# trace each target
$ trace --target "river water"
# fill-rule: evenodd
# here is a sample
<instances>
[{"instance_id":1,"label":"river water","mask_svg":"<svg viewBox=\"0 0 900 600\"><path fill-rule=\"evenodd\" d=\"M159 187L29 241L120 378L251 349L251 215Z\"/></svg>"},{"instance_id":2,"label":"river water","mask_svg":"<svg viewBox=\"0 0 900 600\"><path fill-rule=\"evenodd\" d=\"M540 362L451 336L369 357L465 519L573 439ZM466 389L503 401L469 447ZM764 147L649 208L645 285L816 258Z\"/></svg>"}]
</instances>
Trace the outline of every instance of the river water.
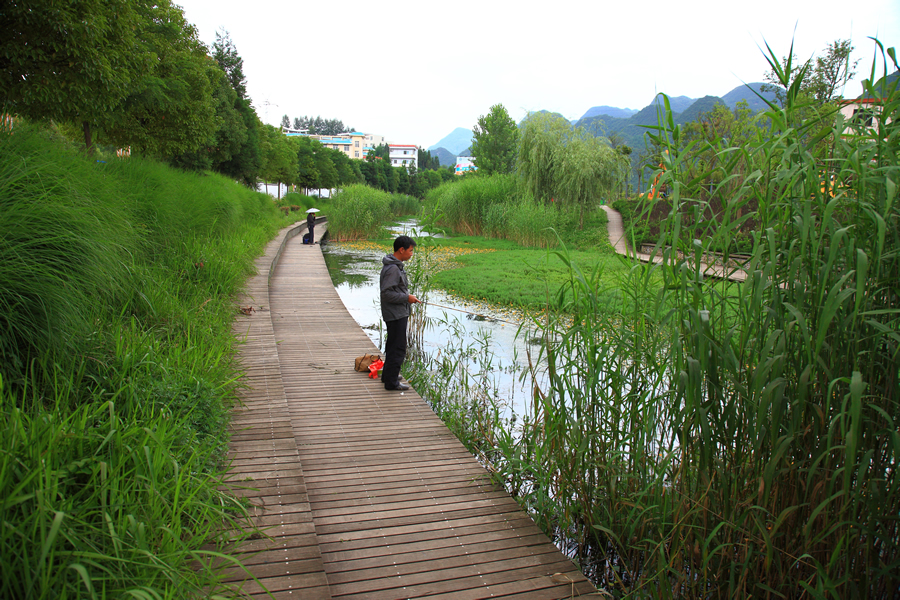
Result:
<instances>
[{"instance_id":1,"label":"river water","mask_svg":"<svg viewBox=\"0 0 900 600\"><path fill-rule=\"evenodd\" d=\"M520 321L498 308L482 304L475 304L438 290L429 290L426 305L416 305L413 310L424 310L429 324L422 336L422 351L433 356L445 351L448 346L478 348L481 353L490 352L490 359L471 362L472 366L490 364L489 375L482 367L479 375L487 375L495 397L508 417L512 412L520 416L527 413L531 395L530 384L521 382L519 376L528 363L527 349L535 356L537 347L532 343L533 335L524 329L520 332ZM326 241L321 248L336 290L348 311L376 345L383 350L383 330L379 302L379 275L385 251L370 245L333 243ZM407 233L414 223L404 223L401 229L392 232L392 236Z\"/></svg>"}]
</instances>

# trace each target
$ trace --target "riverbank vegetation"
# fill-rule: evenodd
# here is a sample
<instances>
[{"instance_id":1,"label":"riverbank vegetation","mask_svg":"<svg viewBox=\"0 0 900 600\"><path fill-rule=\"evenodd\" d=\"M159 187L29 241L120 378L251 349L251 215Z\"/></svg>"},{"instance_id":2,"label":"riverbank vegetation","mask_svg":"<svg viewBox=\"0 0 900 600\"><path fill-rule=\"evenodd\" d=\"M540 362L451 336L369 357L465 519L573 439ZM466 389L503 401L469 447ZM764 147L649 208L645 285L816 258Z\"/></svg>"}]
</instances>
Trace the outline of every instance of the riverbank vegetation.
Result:
<instances>
[{"instance_id":1,"label":"riverbank vegetation","mask_svg":"<svg viewBox=\"0 0 900 600\"><path fill-rule=\"evenodd\" d=\"M220 491L227 439L226 424L238 373L233 361L234 339L231 329L235 295L253 269L253 261L278 229L290 223L274 206L269 196L251 191L220 175L196 175L137 158L96 161L58 138L55 128L37 128L19 120L12 132L0 131L0 438L4 449L0 458L0 597L9 598L192 597L217 590L215 571L206 568L216 541L225 530L235 531L244 509L236 499Z\"/></svg>"},{"instance_id":2,"label":"riverbank vegetation","mask_svg":"<svg viewBox=\"0 0 900 600\"><path fill-rule=\"evenodd\" d=\"M667 150L662 181L669 187L671 209L659 222L655 245L666 261L656 266L634 264L617 285L621 294L638 299L617 315L601 310L608 285L561 247L553 252L570 266L567 293L550 298L550 310L530 324L543 332L543 343L528 364L546 363L546 373L532 372L532 409L510 429L478 375L491 360L468 357L472 370L461 369L459 356L416 373L413 383L426 394L434 372L458 379L442 386L456 395L435 397L435 407L546 531L558 539L602 588L618 597L893 598L900 583L900 534L895 507L900 506L900 308L900 181L900 93L883 73L872 71L865 88L876 101L872 119L846 119L834 111L816 110L799 92L803 76L771 55L769 62L787 93L783 106L771 106L764 116L771 127L760 128L741 145L715 134L686 148L679 144L684 131L667 115L653 133L655 143ZM699 261L706 252L739 247L747 253L744 282L704 278ZM687 227L682 205L706 206L715 197L728 209L720 219L695 219ZM704 177L691 175L697 150L713 158ZM738 244L747 220L756 222L749 248ZM892 72L897 68L894 51L881 55Z\"/></svg>"},{"instance_id":3,"label":"riverbank vegetation","mask_svg":"<svg viewBox=\"0 0 900 600\"><path fill-rule=\"evenodd\" d=\"M489 169L490 174L467 175L459 182L443 185L428 192L425 197L425 208L438 216L437 222L457 234L474 235L511 240L525 246L556 247L561 243L571 248L588 249L609 248L605 229L606 215L600 208L604 198L626 175L628 159L601 141L578 128L573 130L568 122L557 114L537 113L526 117L517 136L509 136L510 148L495 148L488 144L482 144L500 156L496 163L506 167ZM491 111L505 113L501 106L494 106Z\"/></svg>"},{"instance_id":4,"label":"riverbank vegetation","mask_svg":"<svg viewBox=\"0 0 900 600\"><path fill-rule=\"evenodd\" d=\"M376 237L382 232L385 225L398 217L418 214L420 207L419 200L407 195L390 193L364 185L353 185L345 188L331 198L328 205L329 238L336 241L360 240Z\"/></svg>"}]
</instances>

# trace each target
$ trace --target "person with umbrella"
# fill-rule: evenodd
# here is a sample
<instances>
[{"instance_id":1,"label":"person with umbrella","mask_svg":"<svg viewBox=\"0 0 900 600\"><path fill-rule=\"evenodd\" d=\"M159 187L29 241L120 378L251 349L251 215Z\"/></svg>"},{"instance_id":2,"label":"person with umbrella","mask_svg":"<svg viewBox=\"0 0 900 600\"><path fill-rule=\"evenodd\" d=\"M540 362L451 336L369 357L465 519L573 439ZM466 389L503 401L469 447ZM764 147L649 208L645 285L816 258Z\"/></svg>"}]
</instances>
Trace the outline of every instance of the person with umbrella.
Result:
<instances>
[{"instance_id":1,"label":"person with umbrella","mask_svg":"<svg viewBox=\"0 0 900 600\"><path fill-rule=\"evenodd\" d=\"M315 220L316 218L315 213L319 212L319 209L315 208L310 208L307 212L307 222L309 237L309 244L315 244L314 232Z\"/></svg>"}]
</instances>

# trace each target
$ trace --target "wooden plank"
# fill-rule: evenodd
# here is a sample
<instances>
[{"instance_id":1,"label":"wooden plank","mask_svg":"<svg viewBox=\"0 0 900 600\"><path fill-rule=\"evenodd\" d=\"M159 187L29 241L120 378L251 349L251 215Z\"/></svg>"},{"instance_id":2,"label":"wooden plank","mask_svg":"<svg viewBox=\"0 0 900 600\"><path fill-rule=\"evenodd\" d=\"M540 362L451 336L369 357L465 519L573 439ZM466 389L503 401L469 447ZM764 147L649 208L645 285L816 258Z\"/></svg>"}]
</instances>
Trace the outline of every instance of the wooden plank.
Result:
<instances>
[{"instance_id":1,"label":"wooden plank","mask_svg":"<svg viewBox=\"0 0 900 600\"><path fill-rule=\"evenodd\" d=\"M333 597L362 598L403 598L466 592L472 597L490 596L493 586L507 596L538 593L547 598L561 598L596 591L569 560L561 554L509 496L491 482L484 469L459 442L414 390L402 393L384 390L381 383L351 369L355 356L378 351L346 311L332 285L320 253L288 244L271 279L269 303L282 373L282 379L324 565ZM552 582L552 575L561 572L578 584Z\"/></svg>"},{"instance_id":2,"label":"wooden plank","mask_svg":"<svg viewBox=\"0 0 900 600\"><path fill-rule=\"evenodd\" d=\"M245 373L244 386L238 393L242 404L234 409L229 456L231 460L228 484L233 493L250 501L254 524L262 529L264 537L241 542L230 553L243 563L244 569L230 567L224 571L225 581L234 582L229 588L234 595L291 598L330 599L331 595L319 547L285 393L270 311L261 307L268 306L268 285L269 269L288 233L285 229L267 247L265 255L256 262L258 274L251 279L248 290L252 290L252 297L246 294L238 300L240 306L257 305L257 310L237 317L232 331L245 342L239 347L239 360Z\"/></svg>"}]
</instances>

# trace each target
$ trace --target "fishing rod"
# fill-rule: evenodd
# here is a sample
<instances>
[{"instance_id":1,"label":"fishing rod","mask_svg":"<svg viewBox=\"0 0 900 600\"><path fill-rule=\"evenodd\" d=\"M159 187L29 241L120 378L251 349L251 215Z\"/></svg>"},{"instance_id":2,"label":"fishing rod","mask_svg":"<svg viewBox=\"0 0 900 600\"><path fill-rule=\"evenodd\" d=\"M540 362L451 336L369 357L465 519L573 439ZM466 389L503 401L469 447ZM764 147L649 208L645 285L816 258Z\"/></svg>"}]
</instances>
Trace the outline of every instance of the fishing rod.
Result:
<instances>
[{"instance_id":1,"label":"fishing rod","mask_svg":"<svg viewBox=\"0 0 900 600\"><path fill-rule=\"evenodd\" d=\"M445 306L430 302L419 301L429 307L430 306L463 313L480 317L483 319L503 322L518 326L520 326L520 323L513 322L502 319L491 317L478 313L456 308Z\"/></svg>"}]
</instances>

